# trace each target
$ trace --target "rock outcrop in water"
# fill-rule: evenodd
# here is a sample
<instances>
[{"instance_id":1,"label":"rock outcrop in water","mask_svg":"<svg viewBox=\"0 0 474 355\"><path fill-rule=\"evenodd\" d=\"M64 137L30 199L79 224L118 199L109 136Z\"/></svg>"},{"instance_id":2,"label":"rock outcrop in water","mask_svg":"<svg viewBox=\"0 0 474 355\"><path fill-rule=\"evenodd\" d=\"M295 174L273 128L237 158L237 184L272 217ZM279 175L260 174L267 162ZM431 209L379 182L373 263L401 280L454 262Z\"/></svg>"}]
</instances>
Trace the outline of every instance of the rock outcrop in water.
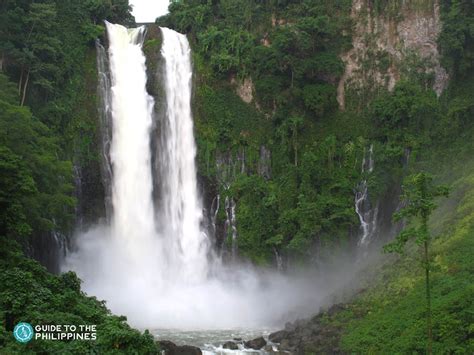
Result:
<instances>
[{"instance_id":1,"label":"rock outcrop in water","mask_svg":"<svg viewBox=\"0 0 474 355\"><path fill-rule=\"evenodd\" d=\"M224 343L222 347L225 349L233 350L237 350L238 349L238 345L235 342L231 341L226 341L228 342Z\"/></svg>"},{"instance_id":2,"label":"rock outcrop in water","mask_svg":"<svg viewBox=\"0 0 474 355\"><path fill-rule=\"evenodd\" d=\"M157 342L157 343L162 351L163 350L165 355L200 355L203 353L202 352L199 348L192 346L187 345L179 346L172 342L170 341L165 340Z\"/></svg>"},{"instance_id":3,"label":"rock outcrop in water","mask_svg":"<svg viewBox=\"0 0 474 355\"><path fill-rule=\"evenodd\" d=\"M283 351L288 351L294 354L343 354L339 347L341 332L341 328L324 321L325 317L332 317L345 307L343 304L336 304L327 310L316 315L309 319L302 320L298 320L292 323L286 323L285 329L269 334L269 341L279 344L278 348Z\"/></svg>"},{"instance_id":4,"label":"rock outcrop in water","mask_svg":"<svg viewBox=\"0 0 474 355\"><path fill-rule=\"evenodd\" d=\"M258 350L262 348L267 344L266 340L262 337L259 337L252 340L245 342L244 343L244 344L246 348L250 348L256 350Z\"/></svg>"}]
</instances>

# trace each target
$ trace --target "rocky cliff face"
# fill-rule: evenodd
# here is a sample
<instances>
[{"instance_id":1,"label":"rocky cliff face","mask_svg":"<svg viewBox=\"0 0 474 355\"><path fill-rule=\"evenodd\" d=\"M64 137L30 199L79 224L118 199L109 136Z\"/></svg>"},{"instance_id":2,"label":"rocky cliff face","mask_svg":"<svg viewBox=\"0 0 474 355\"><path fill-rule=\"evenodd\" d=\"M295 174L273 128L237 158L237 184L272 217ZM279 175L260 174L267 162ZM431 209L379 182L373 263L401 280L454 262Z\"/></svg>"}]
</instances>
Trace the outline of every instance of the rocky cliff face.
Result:
<instances>
[{"instance_id":1,"label":"rocky cliff face","mask_svg":"<svg viewBox=\"0 0 474 355\"><path fill-rule=\"evenodd\" d=\"M351 13L354 23L354 30L352 38L353 48L342 55L342 59L345 64L345 71L338 85L338 101L341 108L346 106L349 91L364 100L364 92L372 92L382 87L392 90L397 81L405 76L415 74L425 74L436 93L440 95L447 85L448 77L446 70L440 65L440 56L437 44L437 40L442 28L440 17L439 0L392 1L384 5L375 6L376 2L368 0L353 0ZM379 8L385 6L384 10Z\"/></svg>"}]
</instances>

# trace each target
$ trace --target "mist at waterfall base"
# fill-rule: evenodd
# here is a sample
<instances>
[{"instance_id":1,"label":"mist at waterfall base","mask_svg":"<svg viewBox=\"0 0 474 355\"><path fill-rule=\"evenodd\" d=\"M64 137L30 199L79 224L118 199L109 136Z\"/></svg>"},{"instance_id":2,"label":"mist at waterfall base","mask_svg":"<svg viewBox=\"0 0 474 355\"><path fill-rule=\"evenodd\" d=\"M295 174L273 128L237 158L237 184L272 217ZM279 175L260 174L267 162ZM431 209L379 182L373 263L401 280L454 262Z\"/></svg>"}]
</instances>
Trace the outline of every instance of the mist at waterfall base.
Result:
<instances>
[{"instance_id":1,"label":"mist at waterfall base","mask_svg":"<svg viewBox=\"0 0 474 355\"><path fill-rule=\"evenodd\" d=\"M284 275L274 271L259 269L243 263L223 264L212 248L210 240L202 226L203 213L197 185L195 161L196 152L191 111L191 84L192 72L190 47L185 36L162 27L163 42L161 53L164 60L164 90L166 94L166 110L163 116L154 122L154 99L147 92L146 59L142 51L145 28L130 29L107 23L109 43L108 56L110 85L102 85L104 106L111 114L110 171L110 198L113 212L109 222L93 227L75 238L75 249L66 257L62 270L75 270L83 282L83 288L88 294L107 301L107 305L114 313L125 315L133 326L141 328L195 330L199 329L270 328L280 327L287 321L312 315L322 306L330 305L332 294L354 278L355 270L349 258L344 256L334 262L332 267L308 270L303 274ZM154 124L159 124L158 144L151 144ZM155 202L154 189L158 189L160 198ZM156 154L158 164L152 163ZM156 145L156 153L150 150Z\"/></svg>"},{"instance_id":2,"label":"mist at waterfall base","mask_svg":"<svg viewBox=\"0 0 474 355\"><path fill-rule=\"evenodd\" d=\"M216 262L208 277L200 280L184 280L177 274L170 273L167 267L159 257L147 259L133 260L125 246L112 242L113 238L110 228L103 226L89 231L81 237L80 252L71 256L69 262L75 265L74 269L84 281L83 288L89 294L107 301L107 305L114 313L126 315L130 323L138 328L198 330L246 328L247 329L275 329L283 326L285 322L312 315L322 307L330 305L333 301L332 295L354 277L349 265L339 265L340 269L329 269L290 275L283 275L273 271L257 269L247 264L234 264L226 266ZM159 249L158 241L155 246Z\"/></svg>"}]
</instances>

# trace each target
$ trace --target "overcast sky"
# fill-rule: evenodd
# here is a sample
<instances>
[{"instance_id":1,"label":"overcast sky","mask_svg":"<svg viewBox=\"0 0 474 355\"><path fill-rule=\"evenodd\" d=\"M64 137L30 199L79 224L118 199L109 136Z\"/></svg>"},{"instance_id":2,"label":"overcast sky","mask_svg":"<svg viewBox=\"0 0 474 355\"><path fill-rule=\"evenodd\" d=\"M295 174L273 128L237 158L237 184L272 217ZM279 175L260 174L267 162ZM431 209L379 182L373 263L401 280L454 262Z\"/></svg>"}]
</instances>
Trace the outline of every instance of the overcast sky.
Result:
<instances>
[{"instance_id":1,"label":"overcast sky","mask_svg":"<svg viewBox=\"0 0 474 355\"><path fill-rule=\"evenodd\" d=\"M148 22L154 22L156 18L167 13L167 9L169 4L169 0L129 0L129 2L133 7L133 14L137 23Z\"/></svg>"}]
</instances>

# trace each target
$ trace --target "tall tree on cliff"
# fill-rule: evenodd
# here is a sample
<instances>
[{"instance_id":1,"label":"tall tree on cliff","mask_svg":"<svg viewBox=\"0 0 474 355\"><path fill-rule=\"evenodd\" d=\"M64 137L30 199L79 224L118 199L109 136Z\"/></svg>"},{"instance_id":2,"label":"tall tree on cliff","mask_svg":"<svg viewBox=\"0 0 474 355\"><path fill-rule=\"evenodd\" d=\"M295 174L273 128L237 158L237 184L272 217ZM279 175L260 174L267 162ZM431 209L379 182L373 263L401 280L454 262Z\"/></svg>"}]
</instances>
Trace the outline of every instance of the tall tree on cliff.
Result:
<instances>
[{"instance_id":1,"label":"tall tree on cliff","mask_svg":"<svg viewBox=\"0 0 474 355\"><path fill-rule=\"evenodd\" d=\"M427 310L427 333L428 337L427 350L427 354L432 354L432 344L433 340L432 329L430 282L430 267L431 265L429 251L430 243L432 238L429 231L428 223L431 213L435 210L437 206L434 201L436 197L449 195L447 186L437 186L433 184L432 177L425 173L417 173L407 177L404 187L404 193L402 197L406 204L404 208L395 215L395 220L400 220L406 217L409 221L413 220L414 226L406 228L400 233L394 241L386 245L384 249L388 252L392 252L403 253L404 245L413 238L417 244L423 246L423 252L422 263L425 273L426 302Z\"/></svg>"}]
</instances>

